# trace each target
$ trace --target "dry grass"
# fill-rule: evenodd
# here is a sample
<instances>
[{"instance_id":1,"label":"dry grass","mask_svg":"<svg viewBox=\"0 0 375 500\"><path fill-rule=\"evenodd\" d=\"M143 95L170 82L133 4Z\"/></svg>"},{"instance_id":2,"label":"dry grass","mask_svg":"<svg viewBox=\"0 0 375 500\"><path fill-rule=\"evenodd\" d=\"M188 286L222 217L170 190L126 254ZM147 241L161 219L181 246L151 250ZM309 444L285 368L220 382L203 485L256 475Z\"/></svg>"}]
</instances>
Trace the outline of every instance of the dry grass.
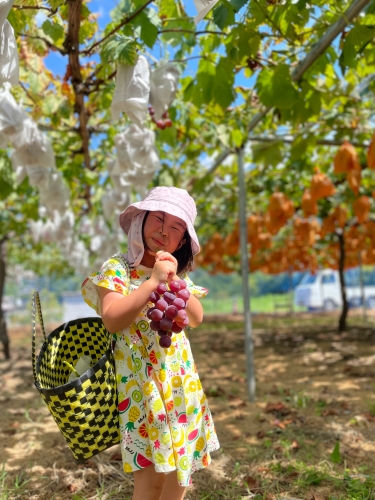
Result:
<instances>
[{"instance_id":1,"label":"dry grass","mask_svg":"<svg viewBox=\"0 0 375 500\"><path fill-rule=\"evenodd\" d=\"M243 349L243 328L238 318L226 323L208 322L189 336L203 385L207 393L222 449L213 454L213 462L209 468L194 474L194 485L187 494L187 500L218 500L296 498L307 500L374 500L375 404L374 389L375 336L371 328L356 328L341 336L310 317L310 321L296 329L283 317L270 326L256 318L254 335L256 350L257 400L254 404L247 403L245 374L246 370ZM33 385L30 357L30 338L27 328L10 331L13 358L10 362L0 359L2 389L0 397L0 455L3 467L0 477L0 499L75 500L101 499L126 500L131 498L133 476L122 472L117 446L78 466Z\"/></svg>"}]
</instances>

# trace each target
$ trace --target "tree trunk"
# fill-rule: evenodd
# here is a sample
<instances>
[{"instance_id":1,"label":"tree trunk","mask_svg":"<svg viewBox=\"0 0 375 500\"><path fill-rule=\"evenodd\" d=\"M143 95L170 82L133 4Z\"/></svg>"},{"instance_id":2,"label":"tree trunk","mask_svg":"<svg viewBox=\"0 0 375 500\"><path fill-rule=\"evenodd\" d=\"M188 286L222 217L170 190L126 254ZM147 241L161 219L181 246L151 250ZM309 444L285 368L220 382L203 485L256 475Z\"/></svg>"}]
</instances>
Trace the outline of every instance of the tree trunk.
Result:
<instances>
[{"instance_id":1,"label":"tree trunk","mask_svg":"<svg viewBox=\"0 0 375 500\"><path fill-rule=\"evenodd\" d=\"M346 291L344 277L345 250L345 242L343 230L339 229L336 233L338 237L339 243L339 252L340 250L339 259L339 275L341 292L342 302L342 309L339 321L338 330L340 333L346 331L346 322L349 308L346 295Z\"/></svg>"},{"instance_id":2,"label":"tree trunk","mask_svg":"<svg viewBox=\"0 0 375 500\"><path fill-rule=\"evenodd\" d=\"M5 258L6 248L6 241L7 237L4 237L0 242L0 340L3 345L4 354L6 359L10 359L9 338L8 340L6 320L2 308L3 297L5 285L6 271L6 263Z\"/></svg>"}]
</instances>

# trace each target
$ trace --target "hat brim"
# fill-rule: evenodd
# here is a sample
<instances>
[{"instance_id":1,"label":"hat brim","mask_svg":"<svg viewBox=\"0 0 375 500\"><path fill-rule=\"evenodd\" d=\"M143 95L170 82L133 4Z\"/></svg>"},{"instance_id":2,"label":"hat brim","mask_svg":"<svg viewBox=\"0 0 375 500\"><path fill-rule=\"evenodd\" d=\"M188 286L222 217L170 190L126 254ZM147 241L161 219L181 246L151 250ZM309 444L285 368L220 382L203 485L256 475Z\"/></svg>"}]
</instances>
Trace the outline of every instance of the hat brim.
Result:
<instances>
[{"instance_id":1,"label":"hat brim","mask_svg":"<svg viewBox=\"0 0 375 500\"><path fill-rule=\"evenodd\" d=\"M200 250L199 241L193 225L182 208L167 201L143 200L143 201L134 203L128 207L120 214L119 219L120 225L125 234L127 235L129 231L133 217L143 211L161 211L177 217L184 221L186 223L188 232L191 238L192 250L193 255L197 255Z\"/></svg>"}]
</instances>

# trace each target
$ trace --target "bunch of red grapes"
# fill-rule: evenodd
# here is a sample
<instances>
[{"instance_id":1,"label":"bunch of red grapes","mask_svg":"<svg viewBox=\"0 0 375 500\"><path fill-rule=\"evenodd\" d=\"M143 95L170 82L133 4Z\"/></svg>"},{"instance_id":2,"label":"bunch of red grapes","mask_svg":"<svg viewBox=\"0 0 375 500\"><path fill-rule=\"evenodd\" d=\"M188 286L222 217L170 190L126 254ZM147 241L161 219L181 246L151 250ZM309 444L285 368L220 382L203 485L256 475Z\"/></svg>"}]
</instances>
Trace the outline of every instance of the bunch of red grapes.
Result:
<instances>
[{"instance_id":1,"label":"bunch of red grapes","mask_svg":"<svg viewBox=\"0 0 375 500\"><path fill-rule=\"evenodd\" d=\"M174 333L179 333L190 323L185 309L190 295L186 282L180 278L180 280L171 282L168 289L165 283L158 284L156 291L152 292L149 298L150 302L154 303L154 307L150 308L147 313L148 318L151 320L150 325L151 330L158 331L160 347L167 348L171 346L171 338Z\"/></svg>"},{"instance_id":2,"label":"bunch of red grapes","mask_svg":"<svg viewBox=\"0 0 375 500\"><path fill-rule=\"evenodd\" d=\"M162 115L162 119L158 120L155 120L154 113L155 115L155 111L151 105L150 105L148 109L150 116L151 114L152 121L156 124L157 128L163 129L167 128L172 127L173 123L171 119L169 117L168 111L167 111Z\"/></svg>"}]
</instances>

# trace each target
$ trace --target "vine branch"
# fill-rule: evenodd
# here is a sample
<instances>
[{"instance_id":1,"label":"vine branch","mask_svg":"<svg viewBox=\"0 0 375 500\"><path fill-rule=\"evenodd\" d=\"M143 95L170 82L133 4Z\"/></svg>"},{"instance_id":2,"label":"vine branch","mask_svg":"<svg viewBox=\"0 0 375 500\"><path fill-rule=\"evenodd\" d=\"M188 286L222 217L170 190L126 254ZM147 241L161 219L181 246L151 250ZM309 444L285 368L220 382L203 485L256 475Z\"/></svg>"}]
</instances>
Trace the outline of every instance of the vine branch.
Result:
<instances>
[{"instance_id":1,"label":"vine branch","mask_svg":"<svg viewBox=\"0 0 375 500\"><path fill-rule=\"evenodd\" d=\"M92 44L91 46L84 50L79 53L86 55L87 55L91 54L94 49L101 44L120 29L127 24L133 19L141 12L151 3L155 0L148 0L145 4L140 7L131 14L129 16L125 16L125 19L104 37L98 41Z\"/></svg>"}]
</instances>

